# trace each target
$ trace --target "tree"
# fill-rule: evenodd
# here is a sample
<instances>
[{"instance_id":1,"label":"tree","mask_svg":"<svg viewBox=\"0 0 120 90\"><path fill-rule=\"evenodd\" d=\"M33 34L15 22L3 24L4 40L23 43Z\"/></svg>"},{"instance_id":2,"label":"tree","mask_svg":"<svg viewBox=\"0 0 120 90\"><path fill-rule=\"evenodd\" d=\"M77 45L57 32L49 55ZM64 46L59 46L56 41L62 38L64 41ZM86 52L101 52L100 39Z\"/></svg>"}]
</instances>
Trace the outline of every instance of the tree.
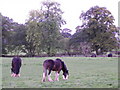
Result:
<instances>
[{"instance_id":1,"label":"tree","mask_svg":"<svg viewBox=\"0 0 120 90\"><path fill-rule=\"evenodd\" d=\"M116 48L116 40L114 32L116 32L116 30L117 30L115 25L113 24L114 22L114 18L109 10L108 11L105 7L93 6L95 7L91 7L87 12L82 12L81 17L80 15L80 19L83 21L83 25L81 26L85 33L88 35L88 40L89 38L88 42L91 43L93 51L95 50L96 52L96 54L103 54L103 52L111 51L112 49ZM100 53L98 52L100 49Z\"/></svg>"},{"instance_id":2,"label":"tree","mask_svg":"<svg viewBox=\"0 0 120 90\"><path fill-rule=\"evenodd\" d=\"M28 55L32 56L36 54L39 55L41 51L42 46L41 48L42 36L41 34L42 32L39 26L40 23L41 25L41 22L40 22L42 18L42 13L40 11L36 10L32 10L30 13L30 16L26 24L27 29L26 36L27 34L26 39L27 43L26 43L25 47L27 51L26 51Z\"/></svg>"},{"instance_id":3,"label":"tree","mask_svg":"<svg viewBox=\"0 0 120 90\"><path fill-rule=\"evenodd\" d=\"M61 33L64 38L71 38L72 34L71 36L71 31L73 31L67 28L63 28L65 29L61 30Z\"/></svg>"},{"instance_id":4,"label":"tree","mask_svg":"<svg viewBox=\"0 0 120 90\"><path fill-rule=\"evenodd\" d=\"M59 51L64 54L69 54L70 50L69 43L70 39L72 36L70 32L73 31L67 28L65 28L60 30L61 37L59 41L59 48L60 50Z\"/></svg>"},{"instance_id":5,"label":"tree","mask_svg":"<svg viewBox=\"0 0 120 90\"><path fill-rule=\"evenodd\" d=\"M2 14L0 12L0 57L2 54Z\"/></svg>"},{"instance_id":6,"label":"tree","mask_svg":"<svg viewBox=\"0 0 120 90\"><path fill-rule=\"evenodd\" d=\"M22 24L14 23L14 27L13 30L14 28L14 33L11 38L12 38L11 43L12 41L12 45L14 49L13 50L16 56L17 55L18 55L22 52L27 53L23 51L25 51L26 39L26 26Z\"/></svg>"},{"instance_id":7,"label":"tree","mask_svg":"<svg viewBox=\"0 0 120 90\"><path fill-rule=\"evenodd\" d=\"M25 41L26 32L25 34L26 30L26 29L24 25L23 24L19 24L15 22L11 19L8 17L1 15L2 19L1 26L2 26L1 31L2 29L2 54L13 54L17 55L21 52L23 52L21 51L25 48L23 48L25 44L26 40Z\"/></svg>"},{"instance_id":8,"label":"tree","mask_svg":"<svg viewBox=\"0 0 120 90\"><path fill-rule=\"evenodd\" d=\"M85 30L80 29L82 28L78 26L77 28L76 26L76 33L73 34L70 40L70 45L74 50L75 51L79 54L82 54L86 56L90 53L90 49L91 47L89 42L88 44L88 35L83 31Z\"/></svg>"},{"instance_id":9,"label":"tree","mask_svg":"<svg viewBox=\"0 0 120 90\"><path fill-rule=\"evenodd\" d=\"M44 2L42 3L43 5L42 10L44 14L45 18L44 16L44 20L40 26L42 27L42 30L43 42L42 42L44 46L44 50L48 55L49 56L55 55L55 54L57 51L59 40L60 35L60 31L61 25L65 23L66 22L62 19L62 15L63 13L60 8L60 4L56 2L46 1L48 2Z\"/></svg>"},{"instance_id":10,"label":"tree","mask_svg":"<svg viewBox=\"0 0 120 90\"><path fill-rule=\"evenodd\" d=\"M12 44L11 46L12 43L11 42L12 38L11 38L13 34L13 20L8 17L1 15L2 19L2 54L9 54L7 53L12 52Z\"/></svg>"},{"instance_id":11,"label":"tree","mask_svg":"<svg viewBox=\"0 0 120 90\"><path fill-rule=\"evenodd\" d=\"M38 53L39 54L41 52L46 52L48 56L51 56L56 53L58 47L58 43L60 35L60 31L61 25L65 23L66 22L62 19L62 15L63 13L60 8L60 4L56 3L58 2L45 1L43 3L42 1L42 6L40 11L36 10L34 10L31 12L30 13L30 17L27 23L28 30L27 31L27 36L26 38L29 44L29 49L32 54Z\"/></svg>"}]
</instances>

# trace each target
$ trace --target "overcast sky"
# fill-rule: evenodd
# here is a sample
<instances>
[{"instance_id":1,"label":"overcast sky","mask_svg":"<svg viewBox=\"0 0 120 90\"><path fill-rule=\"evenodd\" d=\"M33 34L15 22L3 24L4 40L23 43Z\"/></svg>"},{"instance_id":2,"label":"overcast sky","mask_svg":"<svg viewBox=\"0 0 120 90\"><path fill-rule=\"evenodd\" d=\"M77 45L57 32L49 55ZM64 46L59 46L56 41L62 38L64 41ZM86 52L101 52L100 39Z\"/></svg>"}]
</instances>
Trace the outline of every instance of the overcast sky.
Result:
<instances>
[{"instance_id":1,"label":"overcast sky","mask_svg":"<svg viewBox=\"0 0 120 90\"><path fill-rule=\"evenodd\" d=\"M92 7L97 5L101 7L105 7L111 12L115 19L115 25L118 26L118 1L120 0L53 0L56 1L61 4L61 10L64 12L63 17L67 23L67 24L62 27L63 28L68 28L72 30L73 30L74 33L76 26L81 25L81 23L79 19L79 17L82 11L84 11L84 12L88 10ZM28 19L29 13L29 11L33 10L40 9L41 6L40 5L41 1L45 1L43 0L0 0L0 11L2 14L3 15L11 18L16 22L21 23L25 23L25 20Z\"/></svg>"}]
</instances>

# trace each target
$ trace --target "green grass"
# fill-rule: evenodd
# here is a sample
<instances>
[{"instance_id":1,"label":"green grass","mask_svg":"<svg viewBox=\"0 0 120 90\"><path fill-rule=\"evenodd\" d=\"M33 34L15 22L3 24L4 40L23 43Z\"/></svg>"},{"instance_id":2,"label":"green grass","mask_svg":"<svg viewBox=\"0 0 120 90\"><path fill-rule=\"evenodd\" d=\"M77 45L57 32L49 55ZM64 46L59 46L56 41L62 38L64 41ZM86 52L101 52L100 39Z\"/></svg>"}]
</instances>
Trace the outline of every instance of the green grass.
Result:
<instances>
[{"instance_id":1,"label":"green grass","mask_svg":"<svg viewBox=\"0 0 120 90\"><path fill-rule=\"evenodd\" d=\"M0 89L2 89L2 71L1 73L2 69L2 58L0 56Z\"/></svg>"},{"instance_id":2,"label":"green grass","mask_svg":"<svg viewBox=\"0 0 120 90\"><path fill-rule=\"evenodd\" d=\"M118 58L116 57L109 58L107 57L98 57L94 58L88 57L59 57L63 60L64 60L69 70L70 75L68 80L63 80L62 77L62 71L61 71L59 79L61 81L51 82L41 82L42 78L42 64L45 59L49 59L49 57L45 57L43 58L22 58L23 60L23 64L21 70L21 77L17 78L14 78L10 76L10 74L11 62L12 58L3 58L2 69L3 70L2 75L2 87L5 88L118 88ZM52 78L53 80L54 78L55 74L53 71L51 76ZM51 57L50 58L54 59L57 57Z\"/></svg>"}]
</instances>

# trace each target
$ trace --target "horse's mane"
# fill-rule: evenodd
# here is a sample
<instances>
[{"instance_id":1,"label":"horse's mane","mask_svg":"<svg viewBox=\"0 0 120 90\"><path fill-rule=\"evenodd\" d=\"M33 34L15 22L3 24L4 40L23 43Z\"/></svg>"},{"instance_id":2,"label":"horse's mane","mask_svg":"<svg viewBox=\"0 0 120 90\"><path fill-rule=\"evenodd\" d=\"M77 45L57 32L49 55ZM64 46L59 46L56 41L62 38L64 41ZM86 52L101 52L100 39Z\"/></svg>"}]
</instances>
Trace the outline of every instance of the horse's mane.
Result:
<instances>
[{"instance_id":1,"label":"horse's mane","mask_svg":"<svg viewBox=\"0 0 120 90\"><path fill-rule=\"evenodd\" d=\"M58 58L56 60L63 62L62 61L62 60Z\"/></svg>"},{"instance_id":2,"label":"horse's mane","mask_svg":"<svg viewBox=\"0 0 120 90\"><path fill-rule=\"evenodd\" d=\"M62 70L65 72L67 69L66 65L64 63L61 59L58 58L55 60L59 60L62 64Z\"/></svg>"},{"instance_id":3,"label":"horse's mane","mask_svg":"<svg viewBox=\"0 0 120 90\"><path fill-rule=\"evenodd\" d=\"M67 68L63 61L61 61L62 65L62 69L64 72L67 71Z\"/></svg>"}]
</instances>

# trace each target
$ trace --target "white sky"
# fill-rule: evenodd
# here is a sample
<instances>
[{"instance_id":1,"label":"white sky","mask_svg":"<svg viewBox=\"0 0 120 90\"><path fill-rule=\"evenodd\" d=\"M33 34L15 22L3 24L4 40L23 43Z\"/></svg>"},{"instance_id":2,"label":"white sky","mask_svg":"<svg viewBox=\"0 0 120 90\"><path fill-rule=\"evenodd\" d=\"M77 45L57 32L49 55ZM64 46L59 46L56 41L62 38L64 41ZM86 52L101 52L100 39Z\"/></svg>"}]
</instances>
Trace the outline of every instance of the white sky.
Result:
<instances>
[{"instance_id":1,"label":"white sky","mask_svg":"<svg viewBox=\"0 0 120 90\"><path fill-rule=\"evenodd\" d=\"M118 1L120 0L53 0L56 1L61 4L61 10L64 12L63 17L67 23L67 24L62 27L63 28L68 28L72 30L73 30L74 33L76 26L81 25L81 21L80 21L79 17L82 11L86 11L90 9L92 7L97 5L101 7L105 7L111 12L115 19L115 25L118 26ZM40 5L41 1L44 1L42 0L0 0L0 11L2 14L3 15L11 18L16 22L21 23L25 23L25 20L28 19L29 13L29 11L33 10L40 9L41 6Z\"/></svg>"}]
</instances>

